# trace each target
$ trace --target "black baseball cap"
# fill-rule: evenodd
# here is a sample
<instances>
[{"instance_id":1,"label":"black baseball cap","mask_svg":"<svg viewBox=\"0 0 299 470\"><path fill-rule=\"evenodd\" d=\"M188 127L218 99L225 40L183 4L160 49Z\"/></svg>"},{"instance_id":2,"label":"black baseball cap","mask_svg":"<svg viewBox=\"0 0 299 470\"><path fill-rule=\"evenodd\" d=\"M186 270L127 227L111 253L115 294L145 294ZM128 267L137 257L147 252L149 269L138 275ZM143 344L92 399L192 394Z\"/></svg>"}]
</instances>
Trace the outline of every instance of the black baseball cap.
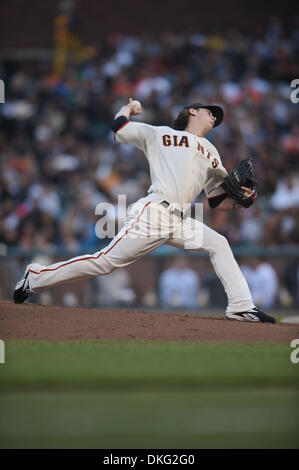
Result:
<instances>
[{"instance_id":1,"label":"black baseball cap","mask_svg":"<svg viewBox=\"0 0 299 470\"><path fill-rule=\"evenodd\" d=\"M221 123L223 119L224 113L222 108L218 106L214 105L204 105L201 103L194 103L184 107L184 109L186 109L188 110L192 108L196 109L203 108L207 109L211 111L214 117L216 117L216 121L215 122L214 127L216 127L221 124Z\"/></svg>"}]
</instances>

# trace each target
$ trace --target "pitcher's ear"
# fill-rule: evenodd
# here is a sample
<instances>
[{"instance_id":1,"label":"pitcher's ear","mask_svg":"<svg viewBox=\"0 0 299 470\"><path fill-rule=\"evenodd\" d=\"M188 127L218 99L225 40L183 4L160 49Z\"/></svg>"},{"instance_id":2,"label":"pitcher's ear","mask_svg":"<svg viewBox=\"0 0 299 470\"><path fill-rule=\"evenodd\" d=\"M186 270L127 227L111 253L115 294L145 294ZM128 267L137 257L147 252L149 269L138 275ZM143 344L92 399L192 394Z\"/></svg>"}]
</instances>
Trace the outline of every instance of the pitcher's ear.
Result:
<instances>
[{"instance_id":1,"label":"pitcher's ear","mask_svg":"<svg viewBox=\"0 0 299 470\"><path fill-rule=\"evenodd\" d=\"M194 108L190 108L188 111L188 114L194 116L196 115L196 111L198 111Z\"/></svg>"}]
</instances>

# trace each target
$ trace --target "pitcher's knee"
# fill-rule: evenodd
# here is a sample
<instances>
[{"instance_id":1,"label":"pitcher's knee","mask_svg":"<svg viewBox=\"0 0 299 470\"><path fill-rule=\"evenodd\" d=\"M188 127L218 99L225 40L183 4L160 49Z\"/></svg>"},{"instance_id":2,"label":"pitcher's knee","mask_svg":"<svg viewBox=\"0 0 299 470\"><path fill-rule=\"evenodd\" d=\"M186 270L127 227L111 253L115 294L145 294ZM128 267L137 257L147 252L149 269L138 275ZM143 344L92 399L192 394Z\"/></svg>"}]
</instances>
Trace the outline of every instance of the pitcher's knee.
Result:
<instances>
[{"instance_id":1,"label":"pitcher's knee","mask_svg":"<svg viewBox=\"0 0 299 470\"><path fill-rule=\"evenodd\" d=\"M115 270L118 269L118 266L114 264L112 259L107 255L103 254L99 259L98 262L100 266L100 274L109 274Z\"/></svg>"}]
</instances>

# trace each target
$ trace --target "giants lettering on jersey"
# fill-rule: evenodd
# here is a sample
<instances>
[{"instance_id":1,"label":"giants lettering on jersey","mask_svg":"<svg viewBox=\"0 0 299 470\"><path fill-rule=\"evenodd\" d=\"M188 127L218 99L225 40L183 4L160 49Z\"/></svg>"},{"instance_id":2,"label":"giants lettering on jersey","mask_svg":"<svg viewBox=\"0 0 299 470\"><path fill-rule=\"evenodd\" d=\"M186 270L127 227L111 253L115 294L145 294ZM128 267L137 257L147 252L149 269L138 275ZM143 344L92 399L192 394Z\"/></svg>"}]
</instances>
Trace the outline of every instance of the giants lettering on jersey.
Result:
<instances>
[{"instance_id":1,"label":"giants lettering on jersey","mask_svg":"<svg viewBox=\"0 0 299 470\"><path fill-rule=\"evenodd\" d=\"M172 146L178 147L176 146L183 147L181 146L189 147L189 143L188 138L187 136L182 136L179 140L179 136L177 135L169 136L171 135L163 135L162 138L164 147L165 146L169 146L174 145Z\"/></svg>"},{"instance_id":2,"label":"giants lettering on jersey","mask_svg":"<svg viewBox=\"0 0 299 470\"><path fill-rule=\"evenodd\" d=\"M198 145L197 150L199 151L210 160L210 159L212 156L210 152L208 152L198 141ZM219 166L219 162L217 158L215 157L213 157L212 161L211 159L211 164L213 168L217 168Z\"/></svg>"}]
</instances>

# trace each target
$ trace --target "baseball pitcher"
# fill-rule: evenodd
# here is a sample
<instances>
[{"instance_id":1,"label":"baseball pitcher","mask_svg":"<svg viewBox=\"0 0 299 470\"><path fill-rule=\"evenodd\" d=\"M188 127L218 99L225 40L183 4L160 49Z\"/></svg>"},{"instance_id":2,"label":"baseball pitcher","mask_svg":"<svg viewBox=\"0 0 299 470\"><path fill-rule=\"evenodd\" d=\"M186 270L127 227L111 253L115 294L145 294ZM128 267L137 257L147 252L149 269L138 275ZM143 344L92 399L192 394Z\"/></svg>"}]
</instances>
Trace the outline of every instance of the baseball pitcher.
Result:
<instances>
[{"instance_id":1,"label":"baseball pitcher","mask_svg":"<svg viewBox=\"0 0 299 470\"><path fill-rule=\"evenodd\" d=\"M33 294L61 283L110 273L115 269L127 266L164 243L189 250L200 250L208 253L216 273L222 283L228 298L226 318L241 321L275 323L275 319L259 310L253 303L247 283L236 261L226 238L208 227L202 221L189 217L185 209L204 190L212 209L233 210L252 205L256 196L256 182L253 176L252 160L246 159L228 173L222 164L218 151L205 136L212 128L222 123L223 111L219 106L194 103L184 107L177 117L173 128L166 126L154 126L144 123L130 121L130 116L140 114L142 110L141 104L130 99L129 103L121 108L116 115L112 125L116 141L123 144L131 144L142 150L149 162L151 183L147 196L139 199L128 212L124 226L107 247L96 253L76 257L66 261L44 266L34 263L27 266L22 280L17 283L14 293L14 302L23 303Z\"/></svg>"}]
</instances>

